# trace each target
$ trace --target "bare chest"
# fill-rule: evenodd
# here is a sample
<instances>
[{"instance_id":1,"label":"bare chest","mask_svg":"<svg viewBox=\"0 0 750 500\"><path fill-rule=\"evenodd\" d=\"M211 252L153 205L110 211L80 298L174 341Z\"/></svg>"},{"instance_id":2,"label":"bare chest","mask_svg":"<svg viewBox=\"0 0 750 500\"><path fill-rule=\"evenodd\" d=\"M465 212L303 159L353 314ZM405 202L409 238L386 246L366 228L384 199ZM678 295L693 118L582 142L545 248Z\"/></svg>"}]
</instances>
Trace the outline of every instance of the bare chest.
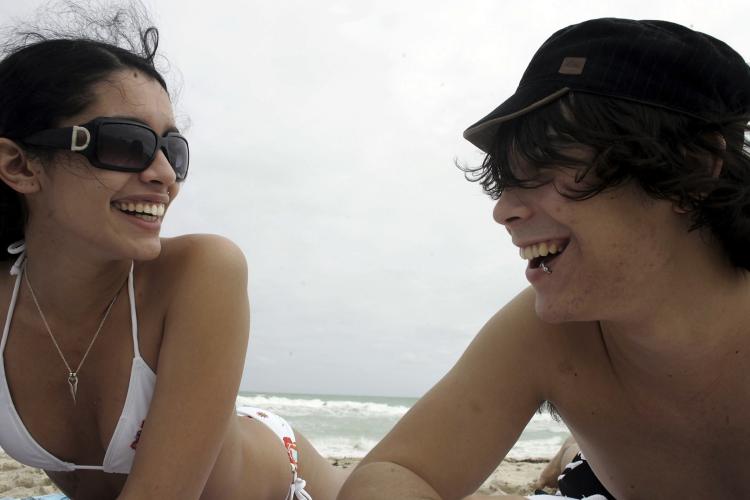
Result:
<instances>
[{"instance_id":1,"label":"bare chest","mask_svg":"<svg viewBox=\"0 0 750 500\"><path fill-rule=\"evenodd\" d=\"M562 391L563 399L557 406L598 478L618 500L661 498L720 498L745 497L747 492L742 480L750 468L750 382L746 383L740 372L724 381L725 385L684 398L651 392L650 388L644 387L637 393L623 390L621 381L602 373L587 373L583 371L583 382L571 382L567 390Z\"/></svg>"}]
</instances>

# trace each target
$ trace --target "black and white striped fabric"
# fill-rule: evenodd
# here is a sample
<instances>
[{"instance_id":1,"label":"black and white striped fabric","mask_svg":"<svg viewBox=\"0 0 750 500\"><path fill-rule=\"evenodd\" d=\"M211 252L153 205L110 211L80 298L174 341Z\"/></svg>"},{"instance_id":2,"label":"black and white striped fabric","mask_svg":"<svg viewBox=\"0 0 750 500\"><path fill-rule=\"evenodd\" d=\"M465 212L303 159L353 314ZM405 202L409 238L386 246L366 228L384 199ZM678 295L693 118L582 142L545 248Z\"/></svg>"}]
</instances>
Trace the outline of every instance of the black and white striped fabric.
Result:
<instances>
[{"instance_id":1,"label":"black and white striped fabric","mask_svg":"<svg viewBox=\"0 0 750 500\"><path fill-rule=\"evenodd\" d=\"M580 451L575 456L571 462L565 467L558 479L558 486L560 494L568 498L583 499L595 495L607 500L615 500L614 496L611 495L598 479L583 455Z\"/></svg>"},{"instance_id":2,"label":"black and white striped fabric","mask_svg":"<svg viewBox=\"0 0 750 500\"><path fill-rule=\"evenodd\" d=\"M566 465L558 479L559 492L555 495L539 494L526 497L531 500L615 500L613 496L608 492L595 475L582 453L578 452L570 463Z\"/></svg>"}]
</instances>

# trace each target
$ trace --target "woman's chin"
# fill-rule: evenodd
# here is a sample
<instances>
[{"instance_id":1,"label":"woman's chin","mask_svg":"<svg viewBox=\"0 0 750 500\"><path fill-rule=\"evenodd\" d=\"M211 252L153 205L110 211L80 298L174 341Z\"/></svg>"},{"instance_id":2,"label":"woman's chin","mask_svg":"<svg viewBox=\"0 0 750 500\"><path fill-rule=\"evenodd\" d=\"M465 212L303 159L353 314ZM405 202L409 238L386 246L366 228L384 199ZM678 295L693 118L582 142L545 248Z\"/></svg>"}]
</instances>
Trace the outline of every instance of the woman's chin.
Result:
<instances>
[{"instance_id":1,"label":"woman's chin","mask_svg":"<svg viewBox=\"0 0 750 500\"><path fill-rule=\"evenodd\" d=\"M161 238L156 238L145 242L140 242L132 252L130 252L130 259L138 261L143 261L154 260L160 256L162 249Z\"/></svg>"}]
</instances>

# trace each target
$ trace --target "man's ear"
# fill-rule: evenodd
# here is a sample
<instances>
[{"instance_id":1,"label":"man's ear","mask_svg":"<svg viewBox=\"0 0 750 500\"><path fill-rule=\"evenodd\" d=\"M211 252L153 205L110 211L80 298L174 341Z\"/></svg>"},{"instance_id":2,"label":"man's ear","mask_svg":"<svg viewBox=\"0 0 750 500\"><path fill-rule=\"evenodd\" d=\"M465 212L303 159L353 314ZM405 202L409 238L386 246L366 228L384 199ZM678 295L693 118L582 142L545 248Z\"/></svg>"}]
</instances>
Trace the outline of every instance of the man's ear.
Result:
<instances>
[{"instance_id":1,"label":"man's ear","mask_svg":"<svg viewBox=\"0 0 750 500\"><path fill-rule=\"evenodd\" d=\"M707 154L701 161L705 163L705 167L711 172L711 176L715 179L719 177L723 168L723 160L721 157ZM716 141L716 146L722 151L726 151L726 147L727 145L726 140L722 134L717 132L712 134L712 139ZM673 209L676 213L683 214L687 213L689 211L676 203L673 204ZM706 197L707 193L702 193L700 197L701 199Z\"/></svg>"},{"instance_id":2,"label":"man's ear","mask_svg":"<svg viewBox=\"0 0 750 500\"><path fill-rule=\"evenodd\" d=\"M721 173L723 166L723 159L718 157L713 157L711 167L712 177L718 178ZM721 151L726 152L727 143L725 137L721 134L715 132L714 138L717 142L718 147Z\"/></svg>"},{"instance_id":3,"label":"man's ear","mask_svg":"<svg viewBox=\"0 0 750 500\"><path fill-rule=\"evenodd\" d=\"M38 165L34 165L30 162L25 150L12 140L5 138L0 138L0 179L12 189L17 192L23 194L28 194L38 192L40 187L38 178L40 171Z\"/></svg>"}]
</instances>

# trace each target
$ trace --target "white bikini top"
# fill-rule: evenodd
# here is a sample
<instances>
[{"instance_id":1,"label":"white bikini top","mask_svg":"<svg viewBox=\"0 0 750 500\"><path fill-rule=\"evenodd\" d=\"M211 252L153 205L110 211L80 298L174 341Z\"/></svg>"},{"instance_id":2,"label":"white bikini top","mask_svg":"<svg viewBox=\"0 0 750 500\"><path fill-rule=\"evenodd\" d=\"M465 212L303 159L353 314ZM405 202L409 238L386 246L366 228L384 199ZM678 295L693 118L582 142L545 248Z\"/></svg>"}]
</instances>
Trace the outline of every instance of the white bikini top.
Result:
<instances>
[{"instance_id":1,"label":"white bikini top","mask_svg":"<svg viewBox=\"0 0 750 500\"><path fill-rule=\"evenodd\" d=\"M131 469L140 432L148 412L154 389L156 375L140 356L138 344L137 326L132 265L128 279L128 291L131 314L131 321L134 355L126 400L120 417L109 444L102 465L78 465L58 459L39 445L30 434L21 420L12 401L5 372L4 359L4 351L21 282L25 252L25 243L21 241L10 246L7 251L12 254L20 254L11 269L10 274L17 276L0 343L0 423L0 447L9 455L19 462L34 467L50 471L73 471L77 469L90 469L113 473L128 474Z\"/></svg>"}]
</instances>

